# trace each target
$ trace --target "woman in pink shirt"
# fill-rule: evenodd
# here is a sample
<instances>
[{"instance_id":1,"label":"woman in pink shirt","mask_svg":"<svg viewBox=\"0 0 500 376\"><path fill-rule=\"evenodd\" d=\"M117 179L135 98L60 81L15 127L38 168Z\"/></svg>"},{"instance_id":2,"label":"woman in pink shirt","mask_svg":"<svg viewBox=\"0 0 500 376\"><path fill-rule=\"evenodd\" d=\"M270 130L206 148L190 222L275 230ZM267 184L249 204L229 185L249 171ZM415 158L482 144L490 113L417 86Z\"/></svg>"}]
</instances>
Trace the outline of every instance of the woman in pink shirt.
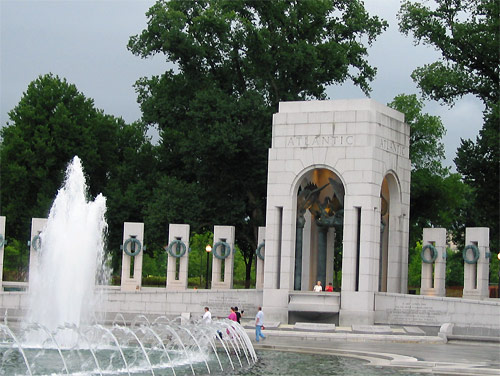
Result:
<instances>
[{"instance_id":1,"label":"woman in pink shirt","mask_svg":"<svg viewBox=\"0 0 500 376\"><path fill-rule=\"evenodd\" d=\"M230 307L231 312L227 318L233 321L237 322L237 315L236 315L234 307ZM232 338L232 336L229 329L226 329L226 333Z\"/></svg>"},{"instance_id":2,"label":"woman in pink shirt","mask_svg":"<svg viewBox=\"0 0 500 376\"><path fill-rule=\"evenodd\" d=\"M228 317L228 319L232 320L233 321L237 321L237 316L235 312L235 309L232 307L230 307L231 312Z\"/></svg>"}]
</instances>

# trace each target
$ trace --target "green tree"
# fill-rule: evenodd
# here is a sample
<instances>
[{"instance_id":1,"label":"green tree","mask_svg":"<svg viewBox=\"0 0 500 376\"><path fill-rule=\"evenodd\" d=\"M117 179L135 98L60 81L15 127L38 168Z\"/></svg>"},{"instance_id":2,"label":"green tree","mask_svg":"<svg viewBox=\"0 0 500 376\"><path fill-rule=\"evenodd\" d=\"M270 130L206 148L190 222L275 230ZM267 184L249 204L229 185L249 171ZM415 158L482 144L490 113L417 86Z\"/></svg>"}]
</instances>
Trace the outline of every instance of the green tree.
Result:
<instances>
[{"instance_id":1,"label":"green tree","mask_svg":"<svg viewBox=\"0 0 500 376\"><path fill-rule=\"evenodd\" d=\"M460 218L463 224L463 234L465 231L464 227L490 227L490 249L495 252L500 252L500 220L499 193L500 181L499 177L500 163L500 143L499 126L500 122L499 105L494 105L485 115L485 121L483 127L480 131L475 143L470 140L462 140L461 145L458 149L456 158L454 159L457 169L464 178L464 182L473 189L469 197L469 205ZM496 274L496 270L492 270L492 277Z\"/></svg>"},{"instance_id":2,"label":"green tree","mask_svg":"<svg viewBox=\"0 0 500 376\"><path fill-rule=\"evenodd\" d=\"M120 275L121 252L120 248L123 238L123 222L144 222L154 189L157 185L157 160L156 149L151 143L146 134L147 128L144 124L137 122L128 125L122 119L118 119L116 132L113 144L109 145L112 149L116 162L107 164L107 181L102 193L107 197L107 207L108 239L107 243L108 249L112 255L112 269ZM155 256L155 248L148 245L151 240L149 236L150 232L146 230L145 242L148 246L146 251L151 257Z\"/></svg>"},{"instance_id":3,"label":"green tree","mask_svg":"<svg viewBox=\"0 0 500 376\"><path fill-rule=\"evenodd\" d=\"M167 246L168 232L168 224L173 223L185 223L191 225L191 232L195 232L199 225L203 211L203 207L200 207L200 198L197 184L191 183L187 183L175 177L165 175L160 177L156 183L150 199L145 204L144 218L145 222L145 233L148 240L148 248L153 249L162 249Z\"/></svg>"},{"instance_id":4,"label":"green tree","mask_svg":"<svg viewBox=\"0 0 500 376\"><path fill-rule=\"evenodd\" d=\"M412 33L416 42L432 46L442 53L442 57L439 61L417 68L412 75L424 96L452 106L458 98L470 93L479 98L485 105L483 128L474 143L470 140L462 140L455 161L458 172L462 174L466 183L474 190L469 207L464 213L472 214L461 218L471 226L489 226L490 232L491 246L498 250L500 246L498 193L500 168L499 151L500 60L500 3L496 0L436 0L434 9L419 2L404 1L399 14L399 21L400 30L407 35Z\"/></svg>"},{"instance_id":5,"label":"green tree","mask_svg":"<svg viewBox=\"0 0 500 376\"><path fill-rule=\"evenodd\" d=\"M423 107L423 101L418 99L416 95L406 95L402 94L395 97L389 106L405 114L405 121L410 127L410 149L409 153L412 164L410 193L410 231L409 276L410 286L414 286L415 281L420 279L420 270L417 266L421 264L419 247L421 247L423 228L430 227L442 227L452 230L456 224L456 218L466 205L465 196L467 188L461 181L460 175L450 173L449 169L442 167L442 161L444 157L444 148L441 140L445 133L445 129L439 117L422 113ZM413 275L416 271L419 275Z\"/></svg>"},{"instance_id":6,"label":"green tree","mask_svg":"<svg viewBox=\"0 0 500 376\"><path fill-rule=\"evenodd\" d=\"M199 196L200 226L198 232L212 224L229 224L237 226L237 242L243 252L248 286L257 240L257 227L264 224L266 188L267 156L271 135L271 117L280 101L325 97L325 86L351 79L367 94L376 70L366 61L367 49L361 40L369 44L386 28L386 23L367 14L361 1L349 0L335 1L241 1L216 0L212 1L158 1L148 12L148 27L140 34L130 38L129 50L138 56L145 57L161 53L177 67L160 76L138 80L137 86L144 122L159 127L161 139L160 148L161 170L190 186L195 185ZM185 221L193 220L186 214Z\"/></svg>"},{"instance_id":7,"label":"green tree","mask_svg":"<svg viewBox=\"0 0 500 376\"><path fill-rule=\"evenodd\" d=\"M446 286L463 286L464 280L464 263L461 251L452 251L451 249L447 249L446 272Z\"/></svg>"},{"instance_id":8,"label":"green tree","mask_svg":"<svg viewBox=\"0 0 500 376\"><path fill-rule=\"evenodd\" d=\"M13 238L4 249L3 272L3 280L8 281L26 281L27 270L26 266L28 265L29 259L29 255L28 248L25 241L20 241Z\"/></svg>"},{"instance_id":9,"label":"green tree","mask_svg":"<svg viewBox=\"0 0 500 376\"><path fill-rule=\"evenodd\" d=\"M9 114L11 121L0 132L2 139L1 157L2 211L9 219L7 225L10 236L19 239L28 239L31 218L46 216L62 180L67 163L77 154L82 160L88 177L90 194L95 195L102 191L107 180L107 165L116 161L114 150L111 146L116 135L117 119L105 115L94 107L92 100L87 98L73 85L51 74L46 74L31 82L19 103Z\"/></svg>"},{"instance_id":10,"label":"green tree","mask_svg":"<svg viewBox=\"0 0 500 376\"><path fill-rule=\"evenodd\" d=\"M7 216L7 235L24 243L29 236L31 217L46 217L56 193L62 182L67 163L77 154L82 161L87 178L89 193L93 197L102 192L108 199L108 210L107 215L109 232L110 248L115 250L114 267L120 262L117 256L121 242L123 221L140 221L142 213L154 180L150 174L154 170L156 157L153 149L146 137L146 127L139 123L128 125L122 119L107 115L95 108L92 99L87 98L72 84L51 74L47 74L32 81L16 107L8 113L12 122L0 130L2 141L0 152L1 160L1 213Z\"/></svg>"},{"instance_id":11,"label":"green tree","mask_svg":"<svg viewBox=\"0 0 500 376\"><path fill-rule=\"evenodd\" d=\"M414 247L410 248L409 252L408 279L408 287L419 288L421 285L421 273L422 263L420 255L422 248L422 244L419 240Z\"/></svg>"},{"instance_id":12,"label":"green tree","mask_svg":"<svg viewBox=\"0 0 500 376\"><path fill-rule=\"evenodd\" d=\"M482 100L488 107L498 102L500 93L499 89L500 59L499 55L500 17L500 3L496 0L435 0L436 6L434 10L420 2L404 1L398 14L400 30L406 35L412 33L416 42L432 46L442 53L442 59L436 62L419 67L412 73L412 77L417 83L425 96L451 105L459 98L467 94L473 94Z\"/></svg>"},{"instance_id":13,"label":"green tree","mask_svg":"<svg viewBox=\"0 0 500 376\"><path fill-rule=\"evenodd\" d=\"M207 275L208 273L208 280L211 281L211 255L206 252L206 245L213 245L213 232L208 231L199 234L197 233L192 234L190 241L190 245L191 251L189 255L189 277L196 281L195 285L201 288L205 288ZM207 265L207 260L208 262L208 268Z\"/></svg>"},{"instance_id":14,"label":"green tree","mask_svg":"<svg viewBox=\"0 0 500 376\"><path fill-rule=\"evenodd\" d=\"M443 168L441 161L445 158L444 147L441 141L446 132L444 125L439 117L422 113L424 102L414 94L409 95L401 94L396 96L388 106L402 112L405 116L405 121L410 127L410 148L409 155L412 165L412 171L426 169L432 172L440 175L446 173L446 169Z\"/></svg>"}]
</instances>

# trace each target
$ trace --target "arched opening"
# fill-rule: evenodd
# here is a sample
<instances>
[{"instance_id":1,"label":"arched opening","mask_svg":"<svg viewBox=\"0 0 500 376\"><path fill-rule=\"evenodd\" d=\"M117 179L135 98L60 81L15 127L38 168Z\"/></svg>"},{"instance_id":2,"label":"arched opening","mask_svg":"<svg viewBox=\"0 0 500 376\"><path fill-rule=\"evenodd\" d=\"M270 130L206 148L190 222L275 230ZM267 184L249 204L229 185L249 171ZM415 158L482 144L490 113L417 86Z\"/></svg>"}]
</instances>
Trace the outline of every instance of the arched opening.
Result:
<instances>
[{"instance_id":1,"label":"arched opening","mask_svg":"<svg viewBox=\"0 0 500 376\"><path fill-rule=\"evenodd\" d=\"M402 262L402 255L401 210L401 201L399 184L396 176L391 172L384 177L382 182L380 194L380 238L379 261L379 278L378 291L385 292L401 292Z\"/></svg>"},{"instance_id":2,"label":"arched opening","mask_svg":"<svg viewBox=\"0 0 500 376\"><path fill-rule=\"evenodd\" d=\"M344 185L338 175L329 169L318 168L308 172L302 176L297 187L297 204L294 281L294 290L310 291L319 280L324 290L330 283L338 292L341 281L344 199L345 193Z\"/></svg>"},{"instance_id":3,"label":"arched opening","mask_svg":"<svg viewBox=\"0 0 500 376\"><path fill-rule=\"evenodd\" d=\"M383 179L380 196L381 203L380 204L380 236L379 269L378 291L387 292L387 281L388 259L388 239L389 227L390 205L390 194L387 181L387 177Z\"/></svg>"}]
</instances>

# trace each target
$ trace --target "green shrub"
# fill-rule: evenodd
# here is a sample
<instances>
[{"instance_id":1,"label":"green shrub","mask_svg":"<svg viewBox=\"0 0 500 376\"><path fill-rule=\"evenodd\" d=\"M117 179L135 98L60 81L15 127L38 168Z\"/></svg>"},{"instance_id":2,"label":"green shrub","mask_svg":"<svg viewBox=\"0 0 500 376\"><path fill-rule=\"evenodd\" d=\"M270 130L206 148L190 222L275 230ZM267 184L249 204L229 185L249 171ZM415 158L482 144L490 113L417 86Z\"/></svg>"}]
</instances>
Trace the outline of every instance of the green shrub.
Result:
<instances>
[{"instance_id":1,"label":"green shrub","mask_svg":"<svg viewBox=\"0 0 500 376\"><path fill-rule=\"evenodd\" d=\"M165 287L166 285L166 277L164 276L154 276L148 275L150 276L143 277L142 280L142 286L157 287Z\"/></svg>"}]
</instances>

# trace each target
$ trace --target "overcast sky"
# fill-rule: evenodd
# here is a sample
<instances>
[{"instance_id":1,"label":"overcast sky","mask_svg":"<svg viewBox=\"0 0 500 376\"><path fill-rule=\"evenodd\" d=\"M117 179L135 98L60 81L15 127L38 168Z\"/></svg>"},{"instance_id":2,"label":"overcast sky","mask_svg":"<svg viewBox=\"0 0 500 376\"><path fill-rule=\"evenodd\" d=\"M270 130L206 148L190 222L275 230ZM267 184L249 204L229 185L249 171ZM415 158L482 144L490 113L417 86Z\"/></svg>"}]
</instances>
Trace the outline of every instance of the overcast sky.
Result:
<instances>
[{"instance_id":1,"label":"overcast sky","mask_svg":"<svg viewBox=\"0 0 500 376\"><path fill-rule=\"evenodd\" d=\"M131 54L126 47L130 36L140 33L146 26L146 12L155 1L149 0L113 0L87 1L0 0L0 125L4 125L9 121L8 112L17 105L29 83L41 75L51 72L73 84L88 98L93 98L97 108L103 109L105 113L123 117L129 123L139 119L141 115L133 85L138 78L162 73L167 66L163 56L147 59L142 59ZM385 104L401 93L410 94L419 92L409 75L415 68L434 61L439 58L438 52L427 46L414 46L412 38L399 34L396 15L400 5L400 0L365 0L365 5L370 14L379 16L388 21L390 26L386 32L379 37L370 50L369 63L379 69L372 86L371 98ZM474 97L466 96L451 109L433 102L426 102L425 112L441 117L447 131L445 138L446 164L451 165L461 138L475 138L482 124L482 104ZM350 83L328 88L328 97L335 99L364 97L362 91Z\"/></svg>"}]
</instances>

